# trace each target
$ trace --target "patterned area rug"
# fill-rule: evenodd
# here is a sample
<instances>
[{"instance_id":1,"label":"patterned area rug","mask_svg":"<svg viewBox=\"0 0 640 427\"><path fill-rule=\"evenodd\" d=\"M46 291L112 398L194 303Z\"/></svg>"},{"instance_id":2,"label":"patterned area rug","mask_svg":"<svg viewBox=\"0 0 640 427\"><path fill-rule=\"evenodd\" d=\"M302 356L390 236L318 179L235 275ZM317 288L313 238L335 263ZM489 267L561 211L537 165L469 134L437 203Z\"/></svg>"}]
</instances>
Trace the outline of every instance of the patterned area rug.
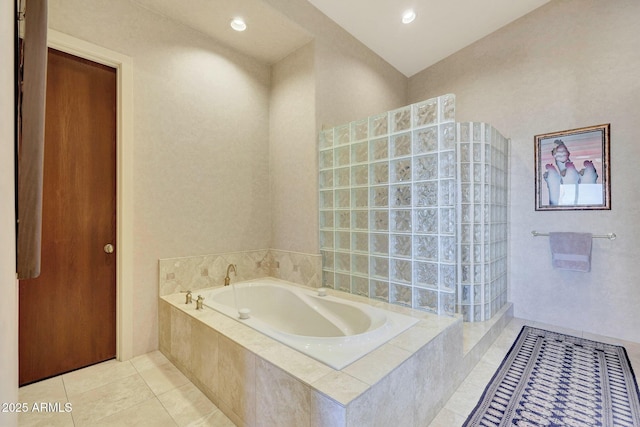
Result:
<instances>
[{"instance_id":1,"label":"patterned area rug","mask_svg":"<svg viewBox=\"0 0 640 427\"><path fill-rule=\"evenodd\" d=\"M485 426L622 426L640 427L640 392L624 347L602 343L525 326L485 390L479 402L462 427Z\"/></svg>"}]
</instances>

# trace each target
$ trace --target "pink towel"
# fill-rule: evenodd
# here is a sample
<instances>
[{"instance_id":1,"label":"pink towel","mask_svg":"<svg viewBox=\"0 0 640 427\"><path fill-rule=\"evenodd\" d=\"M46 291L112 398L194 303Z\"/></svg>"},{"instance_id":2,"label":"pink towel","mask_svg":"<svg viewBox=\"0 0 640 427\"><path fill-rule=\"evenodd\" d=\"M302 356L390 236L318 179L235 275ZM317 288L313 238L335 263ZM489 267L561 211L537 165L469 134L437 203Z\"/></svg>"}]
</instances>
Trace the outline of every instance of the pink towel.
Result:
<instances>
[{"instance_id":1,"label":"pink towel","mask_svg":"<svg viewBox=\"0 0 640 427\"><path fill-rule=\"evenodd\" d=\"M557 269L561 269L586 272L590 272L591 264L592 238L592 233L558 232L551 232L549 235L552 258L552 266Z\"/></svg>"}]
</instances>

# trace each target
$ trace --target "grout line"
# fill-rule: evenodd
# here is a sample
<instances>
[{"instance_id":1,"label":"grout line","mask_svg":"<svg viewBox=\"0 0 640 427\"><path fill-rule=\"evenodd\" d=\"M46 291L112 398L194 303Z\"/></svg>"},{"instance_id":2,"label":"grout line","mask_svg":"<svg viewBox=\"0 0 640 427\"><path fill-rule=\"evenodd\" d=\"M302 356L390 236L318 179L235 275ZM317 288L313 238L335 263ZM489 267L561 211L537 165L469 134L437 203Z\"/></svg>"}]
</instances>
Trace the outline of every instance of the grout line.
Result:
<instances>
[{"instance_id":1,"label":"grout line","mask_svg":"<svg viewBox=\"0 0 640 427\"><path fill-rule=\"evenodd\" d=\"M154 397L151 399L154 399L158 401L158 402L164 410L174 423L175 423L176 427L179 427L180 425L178 421L163 403L159 398L159 396L154 393ZM198 421L194 420L190 422L191 425L194 421ZM163 394L167 393L165 392L166 393L161 393ZM143 402L146 403L146 402L147 401Z\"/></svg>"},{"instance_id":2,"label":"grout line","mask_svg":"<svg viewBox=\"0 0 640 427\"><path fill-rule=\"evenodd\" d=\"M72 409L70 413L72 422L74 427L76 427L76 421L74 417L73 408L73 401L72 403L68 394L67 387L64 376L64 374L63 373L60 377L63 387L65 393L66 401L72 404Z\"/></svg>"}]
</instances>

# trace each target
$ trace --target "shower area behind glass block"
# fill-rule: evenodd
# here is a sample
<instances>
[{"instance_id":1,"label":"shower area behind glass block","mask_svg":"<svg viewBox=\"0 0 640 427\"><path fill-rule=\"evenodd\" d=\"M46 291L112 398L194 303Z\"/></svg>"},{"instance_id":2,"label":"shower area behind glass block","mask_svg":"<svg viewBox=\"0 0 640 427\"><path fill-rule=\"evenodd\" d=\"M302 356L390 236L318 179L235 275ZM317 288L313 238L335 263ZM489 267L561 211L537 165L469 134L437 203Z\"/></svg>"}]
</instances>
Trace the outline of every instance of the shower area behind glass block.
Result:
<instances>
[{"instance_id":1,"label":"shower area behind glass block","mask_svg":"<svg viewBox=\"0 0 640 427\"><path fill-rule=\"evenodd\" d=\"M320 135L319 171L320 242L323 259L323 286L425 311L442 314L462 313L465 321L488 320L506 301L507 184L508 141L486 123L455 123L455 96L449 94L322 131Z\"/></svg>"}]
</instances>

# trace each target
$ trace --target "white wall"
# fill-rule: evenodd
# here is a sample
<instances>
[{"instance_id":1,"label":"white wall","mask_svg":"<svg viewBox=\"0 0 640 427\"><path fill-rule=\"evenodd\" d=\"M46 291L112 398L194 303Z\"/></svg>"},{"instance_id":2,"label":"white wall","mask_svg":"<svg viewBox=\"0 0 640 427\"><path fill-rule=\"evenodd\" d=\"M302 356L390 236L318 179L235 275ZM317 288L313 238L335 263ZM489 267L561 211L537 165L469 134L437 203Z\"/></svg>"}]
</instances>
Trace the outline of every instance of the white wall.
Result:
<instances>
[{"instance_id":1,"label":"white wall","mask_svg":"<svg viewBox=\"0 0 640 427\"><path fill-rule=\"evenodd\" d=\"M270 174L271 182L272 248L315 254L319 253L318 230L318 178L317 167L318 157L317 136L320 129L348 122L404 105L405 99L406 78L387 64L378 63L379 58L366 50L355 52L355 41L343 33L346 43L340 43L341 49L326 41L330 37L340 37L332 33L332 25L327 25L316 37L315 41L298 50L272 66L272 83L270 107ZM343 30L333 29L339 33Z\"/></svg>"},{"instance_id":2,"label":"white wall","mask_svg":"<svg viewBox=\"0 0 640 427\"><path fill-rule=\"evenodd\" d=\"M314 63L316 107L316 120L318 131L322 128L330 128L337 125L364 118L374 114L400 107L407 104L407 78L322 13L306 0L263 0L305 29L314 39L315 58Z\"/></svg>"},{"instance_id":3,"label":"white wall","mask_svg":"<svg viewBox=\"0 0 640 427\"><path fill-rule=\"evenodd\" d=\"M199 33L140 7L127 0L50 0L49 27L133 58L134 70L134 316L134 355L157 349L157 303L158 259L216 253L270 248L318 254L317 185L317 131L320 123L342 123L405 104L406 78L303 0L270 0L278 10L310 30L315 40L272 67L275 79L271 96L271 67L240 54Z\"/></svg>"},{"instance_id":4,"label":"white wall","mask_svg":"<svg viewBox=\"0 0 640 427\"><path fill-rule=\"evenodd\" d=\"M317 188L317 170L311 166L317 164L315 105L314 43L310 43L272 66L272 84L270 102L270 139L269 155L271 191L272 239L272 248L311 254L318 254L318 230L312 226L317 223L317 193L311 189Z\"/></svg>"},{"instance_id":5,"label":"white wall","mask_svg":"<svg viewBox=\"0 0 640 427\"><path fill-rule=\"evenodd\" d=\"M264 0L270 5L309 32L315 40L272 66L270 164L272 207L272 248L315 254L319 254L318 229L317 135L321 128L328 128L392 109L406 104L407 78L367 48L305 0Z\"/></svg>"},{"instance_id":6,"label":"white wall","mask_svg":"<svg viewBox=\"0 0 640 427\"><path fill-rule=\"evenodd\" d=\"M511 177L510 299L513 303L516 316L640 342L640 288L637 277L640 273L640 231L637 162L640 157L639 139L640 95L640 33L637 29L640 16L640 2L633 0L600 1L596 0L555 0L519 20L412 77L409 82L410 103L452 91L457 97L457 121L476 120L490 123L512 140ZM611 122L611 159L612 211L577 211L535 212L534 207L534 135ZM531 238L530 230L547 231L582 231L600 234L615 232L619 238L614 241L594 239L592 270L589 274L551 269L548 238Z\"/></svg>"},{"instance_id":7,"label":"white wall","mask_svg":"<svg viewBox=\"0 0 640 427\"><path fill-rule=\"evenodd\" d=\"M133 321L134 355L157 349L158 259L203 254L269 248L271 237L269 212L268 153L268 122L270 71L268 66L231 50L195 31L141 8L126 0L50 0L49 24L51 28L132 57L134 69L134 208L134 316Z\"/></svg>"},{"instance_id":8,"label":"white wall","mask_svg":"<svg viewBox=\"0 0 640 427\"><path fill-rule=\"evenodd\" d=\"M317 121L319 130L329 128L407 105L407 78L367 50L362 51L362 46L355 45L356 40L347 35L336 41L333 36L316 42L316 85ZM351 41L355 46L346 43Z\"/></svg>"},{"instance_id":9,"label":"white wall","mask_svg":"<svg viewBox=\"0 0 640 427\"><path fill-rule=\"evenodd\" d=\"M0 196L3 201L0 205L0 282L0 291L3 295L0 299L0 403L18 402L18 310L15 251L14 142L15 107L14 102L14 35L14 1L4 0L0 2L0 56L3 70L0 74L0 110ZM4 413L0 411L0 425L9 427L17 425L17 415L13 413Z\"/></svg>"}]
</instances>

